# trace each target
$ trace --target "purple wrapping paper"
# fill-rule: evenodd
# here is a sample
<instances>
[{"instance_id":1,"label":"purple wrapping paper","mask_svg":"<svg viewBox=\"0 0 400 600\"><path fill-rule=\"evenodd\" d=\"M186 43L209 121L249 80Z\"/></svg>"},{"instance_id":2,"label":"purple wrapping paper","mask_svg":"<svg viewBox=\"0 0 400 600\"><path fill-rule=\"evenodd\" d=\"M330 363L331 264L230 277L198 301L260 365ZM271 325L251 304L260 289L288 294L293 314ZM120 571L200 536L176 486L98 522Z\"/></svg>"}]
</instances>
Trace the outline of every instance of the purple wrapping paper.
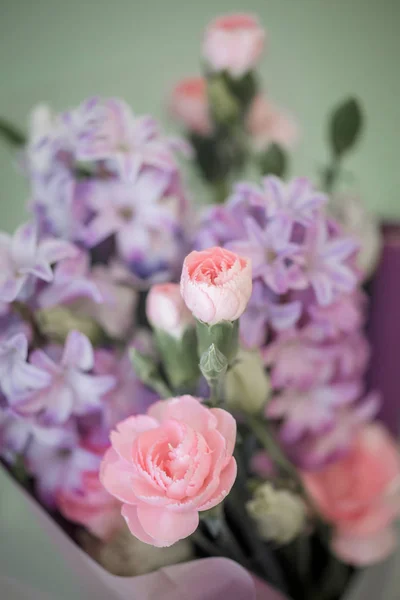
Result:
<instances>
[{"instance_id":1,"label":"purple wrapping paper","mask_svg":"<svg viewBox=\"0 0 400 600\"><path fill-rule=\"evenodd\" d=\"M55 550L60 552L74 575L78 577L82 592L79 600L219 600L226 598L233 600L285 600L282 596L260 581L256 580L243 568L233 561L222 558L203 559L167 567L147 575L129 578L114 576L107 572L77 546L26 491L21 488L10 478L10 482L23 496L26 507L48 536ZM0 598L15 600L47 600L46 596L39 590L30 587L0 572Z\"/></svg>"},{"instance_id":2,"label":"purple wrapping paper","mask_svg":"<svg viewBox=\"0 0 400 600\"><path fill-rule=\"evenodd\" d=\"M400 224L384 224L383 229L383 243L381 259L371 286L371 295L369 333L372 349L372 354L368 379L370 388L378 390L382 393L382 405L380 417L393 434L397 436L400 430Z\"/></svg>"}]
</instances>

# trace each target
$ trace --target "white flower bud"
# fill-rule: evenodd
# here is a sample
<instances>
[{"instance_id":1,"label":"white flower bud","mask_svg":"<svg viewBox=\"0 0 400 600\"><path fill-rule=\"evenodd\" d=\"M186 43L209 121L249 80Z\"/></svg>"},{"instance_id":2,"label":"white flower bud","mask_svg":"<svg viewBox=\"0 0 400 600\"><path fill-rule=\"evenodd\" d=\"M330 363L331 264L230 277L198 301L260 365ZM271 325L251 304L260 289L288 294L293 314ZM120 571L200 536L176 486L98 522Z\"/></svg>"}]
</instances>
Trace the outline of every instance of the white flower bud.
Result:
<instances>
[{"instance_id":1,"label":"white flower bud","mask_svg":"<svg viewBox=\"0 0 400 600\"><path fill-rule=\"evenodd\" d=\"M227 405L232 409L240 410L247 413L254 414L260 412L267 401L271 390L269 378L265 371L259 351L250 351L240 350L237 361L227 373L225 380L224 394Z\"/></svg>"},{"instance_id":2,"label":"white flower bud","mask_svg":"<svg viewBox=\"0 0 400 600\"><path fill-rule=\"evenodd\" d=\"M257 524L260 537L265 540L272 541L282 544L288 543L298 536L304 527L306 519L306 506L302 499L297 495L287 490L276 490L271 483L267 482L257 488L252 499L246 505L247 511Z\"/></svg>"}]
</instances>

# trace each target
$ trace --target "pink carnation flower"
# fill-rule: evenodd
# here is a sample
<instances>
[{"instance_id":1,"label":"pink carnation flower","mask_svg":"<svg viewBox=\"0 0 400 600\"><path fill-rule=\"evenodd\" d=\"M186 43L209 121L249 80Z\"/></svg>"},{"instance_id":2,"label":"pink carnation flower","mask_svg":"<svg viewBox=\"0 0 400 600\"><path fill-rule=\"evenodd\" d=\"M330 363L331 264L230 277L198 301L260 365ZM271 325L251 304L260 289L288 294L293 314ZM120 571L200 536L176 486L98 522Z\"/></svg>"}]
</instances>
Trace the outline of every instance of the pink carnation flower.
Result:
<instances>
[{"instance_id":1,"label":"pink carnation flower","mask_svg":"<svg viewBox=\"0 0 400 600\"><path fill-rule=\"evenodd\" d=\"M177 84L173 90L170 101L170 114L185 127L189 131L204 136L211 134L212 126L209 114L206 79L200 77L185 78Z\"/></svg>"},{"instance_id":2,"label":"pink carnation flower","mask_svg":"<svg viewBox=\"0 0 400 600\"><path fill-rule=\"evenodd\" d=\"M293 117L270 102L262 94L258 94L254 99L250 107L246 120L246 127L252 138L253 145L256 151L263 151L269 146L274 143L285 149L291 149L297 142L299 135L298 127Z\"/></svg>"},{"instance_id":3,"label":"pink carnation flower","mask_svg":"<svg viewBox=\"0 0 400 600\"><path fill-rule=\"evenodd\" d=\"M121 503L104 489L99 479L99 475L97 471L83 471L82 476L81 486L79 490L73 489L60 490L56 497L56 503L62 515L71 521L78 523L84 526L93 534L104 541L108 541L112 536L123 524L121 517Z\"/></svg>"},{"instance_id":4,"label":"pink carnation flower","mask_svg":"<svg viewBox=\"0 0 400 600\"><path fill-rule=\"evenodd\" d=\"M307 490L321 513L336 528L332 544L334 552L344 561L359 566L364 566L384 559L395 548L396 536L392 523L399 513L400 501L400 459L397 444L380 424L365 425L359 433L347 454L333 464L313 473L303 473L303 481Z\"/></svg>"},{"instance_id":5,"label":"pink carnation flower","mask_svg":"<svg viewBox=\"0 0 400 600\"><path fill-rule=\"evenodd\" d=\"M143 542L160 547L169 546L194 532L199 522L198 512L209 509L220 503L229 492L236 478L236 462L232 456L236 435L236 424L232 416L221 408L208 409L197 399L189 395L155 403L146 414L130 418L120 423L111 435L112 448L105 455L101 471L101 480L106 489L123 503L122 512L131 532Z\"/></svg>"},{"instance_id":6,"label":"pink carnation flower","mask_svg":"<svg viewBox=\"0 0 400 600\"><path fill-rule=\"evenodd\" d=\"M248 14L232 14L219 17L212 21L208 26L206 30L203 45L203 55L212 71L226 71L232 76L237 78L254 68L261 56L264 47L265 33L255 17Z\"/></svg>"},{"instance_id":7,"label":"pink carnation flower","mask_svg":"<svg viewBox=\"0 0 400 600\"><path fill-rule=\"evenodd\" d=\"M251 295L252 289L252 276L250 260L245 259L230 251L219 247L215 247L199 252L193 251L185 259L181 279L181 293L187 306L196 318L209 324L214 324L221 321L233 321L238 319L244 311Z\"/></svg>"},{"instance_id":8,"label":"pink carnation flower","mask_svg":"<svg viewBox=\"0 0 400 600\"><path fill-rule=\"evenodd\" d=\"M190 326L194 326L194 321L192 315L186 306L180 292L179 284L169 283L164 284L159 284L152 286L147 297L146 304L146 313L148 320L153 327L161 330L176 338L181 338L185 330Z\"/></svg>"}]
</instances>

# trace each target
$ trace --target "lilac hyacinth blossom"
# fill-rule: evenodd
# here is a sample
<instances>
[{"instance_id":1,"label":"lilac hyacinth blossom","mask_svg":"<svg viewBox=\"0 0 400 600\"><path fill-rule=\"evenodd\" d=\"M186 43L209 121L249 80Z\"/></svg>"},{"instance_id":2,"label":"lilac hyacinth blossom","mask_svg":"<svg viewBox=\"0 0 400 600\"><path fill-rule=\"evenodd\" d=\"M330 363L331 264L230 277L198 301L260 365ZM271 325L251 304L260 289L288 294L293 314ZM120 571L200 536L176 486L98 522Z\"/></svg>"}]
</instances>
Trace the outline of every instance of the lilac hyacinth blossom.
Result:
<instances>
[{"instance_id":1,"label":"lilac hyacinth blossom","mask_svg":"<svg viewBox=\"0 0 400 600\"><path fill-rule=\"evenodd\" d=\"M79 250L73 258L66 259L62 263L58 264L54 270L54 278L50 285L40 292L38 299L38 303L40 307L45 308L69 303L79 298L87 298L96 303L101 303L104 299L102 294L96 283L91 276L90 265L90 258L87 252L83 250Z\"/></svg>"},{"instance_id":2,"label":"lilac hyacinth blossom","mask_svg":"<svg viewBox=\"0 0 400 600\"><path fill-rule=\"evenodd\" d=\"M72 444L68 440L57 446L52 446L35 441L27 449L25 462L29 471L35 478L36 491L41 501L50 508L55 508L58 492L67 491L79 492L82 488L82 474L86 471L97 471L101 461L101 455L81 445L76 441Z\"/></svg>"},{"instance_id":3,"label":"lilac hyacinth blossom","mask_svg":"<svg viewBox=\"0 0 400 600\"><path fill-rule=\"evenodd\" d=\"M317 387L301 392L295 389L288 389L271 399L266 409L266 415L270 418L281 418L284 422L280 431L280 438L287 443L293 443L297 441L306 433L316 434L325 432L334 425L336 412L338 408L355 401L360 395L362 387L359 382L330 384Z\"/></svg>"},{"instance_id":4,"label":"lilac hyacinth blossom","mask_svg":"<svg viewBox=\"0 0 400 600\"><path fill-rule=\"evenodd\" d=\"M320 435L308 435L299 442L291 446L286 446L288 453L297 465L306 470L311 470L318 469L338 459L347 452L359 429L365 424L373 420L378 413L381 402L380 396L375 392L371 392L362 400L348 406L344 406L338 409L335 414L335 422L334 427Z\"/></svg>"},{"instance_id":5,"label":"lilac hyacinth blossom","mask_svg":"<svg viewBox=\"0 0 400 600\"><path fill-rule=\"evenodd\" d=\"M30 277L36 278L48 282L53 279L53 273L51 265L76 254L76 249L73 245L65 241L49 238L42 240L38 240L37 229L33 223L26 223L18 228L13 236L0 232L0 302L12 302L22 293Z\"/></svg>"},{"instance_id":6,"label":"lilac hyacinth blossom","mask_svg":"<svg viewBox=\"0 0 400 600\"><path fill-rule=\"evenodd\" d=\"M277 331L282 331L293 327L300 317L302 309L301 301L291 301L280 304L277 296L267 290L260 280L256 280L253 284L253 289L251 298L245 311L240 320L240 337L245 346L250 347L262 347L266 341L267 335L267 329L269 325Z\"/></svg>"},{"instance_id":7,"label":"lilac hyacinth blossom","mask_svg":"<svg viewBox=\"0 0 400 600\"><path fill-rule=\"evenodd\" d=\"M322 207L327 201L327 197L314 189L310 181L305 177L295 178L286 184L276 176L269 176L263 179L263 199L265 203L268 215L273 221L277 234L287 241L290 240L293 228L296 223L305 226L312 224Z\"/></svg>"},{"instance_id":8,"label":"lilac hyacinth blossom","mask_svg":"<svg viewBox=\"0 0 400 600\"><path fill-rule=\"evenodd\" d=\"M322 306L317 304L313 304L308 307L308 312L310 319L307 329L307 336L316 341L323 341L328 338L337 338L344 334L349 334L360 329L364 320L364 311L365 299L361 291L357 290L355 293L342 295L332 303L326 306Z\"/></svg>"},{"instance_id":9,"label":"lilac hyacinth blossom","mask_svg":"<svg viewBox=\"0 0 400 600\"><path fill-rule=\"evenodd\" d=\"M36 415L41 424L50 425L63 423L67 421L71 415L84 415L93 411L100 411L102 406L102 398L115 385L115 378L109 375L99 376L90 373L94 365L94 354L92 346L87 337L78 331L71 331L68 335L60 361L56 362L42 350L35 350L31 355L30 360L31 364L45 372L50 379L49 384L37 391L23 395L12 402L12 408L21 415Z\"/></svg>"},{"instance_id":10,"label":"lilac hyacinth blossom","mask_svg":"<svg viewBox=\"0 0 400 600\"><path fill-rule=\"evenodd\" d=\"M25 453L31 443L36 442L45 446L56 447L65 447L67 443L72 446L77 443L77 436L72 423L66 426L60 427L45 427L38 425L35 419L20 416L7 407L0 410L0 456L9 463L13 463L18 456Z\"/></svg>"},{"instance_id":11,"label":"lilac hyacinth blossom","mask_svg":"<svg viewBox=\"0 0 400 600\"><path fill-rule=\"evenodd\" d=\"M251 260L252 266L253 278L260 278L277 294L285 293L288 289L298 287L300 272L298 265L293 263L293 258L298 254L300 249L297 244L285 240L277 229L268 223L264 228L259 226L255 219L248 217L245 222L246 232L246 238L230 242L225 246L234 252Z\"/></svg>"},{"instance_id":12,"label":"lilac hyacinth blossom","mask_svg":"<svg viewBox=\"0 0 400 600\"><path fill-rule=\"evenodd\" d=\"M358 243L352 238L347 238L339 236L331 238L329 232L329 224L326 219L320 218L307 229L305 243L304 253L301 260L304 276L304 285L309 284L314 290L318 303L323 306L331 304L339 294L346 294L354 291L359 281L358 275L355 269L349 262L358 249Z\"/></svg>"},{"instance_id":13,"label":"lilac hyacinth blossom","mask_svg":"<svg viewBox=\"0 0 400 600\"><path fill-rule=\"evenodd\" d=\"M109 351L103 350L97 350L95 357L95 372L101 374L112 374L115 378L116 384L104 398L104 409L103 411L104 423L108 431L114 427L119 422L132 415L145 413L150 405L158 399L157 395L148 388L143 385L136 375L132 367L128 351L121 356Z\"/></svg>"},{"instance_id":14,"label":"lilac hyacinth blossom","mask_svg":"<svg viewBox=\"0 0 400 600\"><path fill-rule=\"evenodd\" d=\"M313 343L313 341L304 336L302 330L290 329L281 333L269 344L262 351L264 362L271 370L271 383L275 389L283 388L289 386L302 390L314 385L319 385L328 381L332 378L335 372L337 354L333 352L331 347Z\"/></svg>"},{"instance_id":15,"label":"lilac hyacinth blossom","mask_svg":"<svg viewBox=\"0 0 400 600\"><path fill-rule=\"evenodd\" d=\"M104 161L107 168L124 178L134 179L137 175L142 166L152 166L162 171L170 171L175 170L177 166L168 139L161 136L157 123L153 118L147 116L141 117L135 117L130 108L124 101L115 98L105 99L95 97L86 101L74 110L64 114L64 121L72 132L75 156L76 160L84 162Z\"/></svg>"},{"instance_id":16,"label":"lilac hyacinth blossom","mask_svg":"<svg viewBox=\"0 0 400 600\"><path fill-rule=\"evenodd\" d=\"M0 388L3 393L10 402L14 398L31 391L41 388L50 383L50 375L40 368L27 362L28 352L28 341L26 337L23 333L19 333L9 338L4 338L0 340Z\"/></svg>"},{"instance_id":17,"label":"lilac hyacinth blossom","mask_svg":"<svg viewBox=\"0 0 400 600\"><path fill-rule=\"evenodd\" d=\"M182 189L174 189L174 177L164 172L147 168L140 173L132 183L111 180L99 184L90 199L90 204L94 216L86 228L85 243L89 246L95 246L114 233L118 253L136 277L140 280L166 280L182 261L185 252L184 241L184 228L185 208L182 202Z\"/></svg>"}]
</instances>

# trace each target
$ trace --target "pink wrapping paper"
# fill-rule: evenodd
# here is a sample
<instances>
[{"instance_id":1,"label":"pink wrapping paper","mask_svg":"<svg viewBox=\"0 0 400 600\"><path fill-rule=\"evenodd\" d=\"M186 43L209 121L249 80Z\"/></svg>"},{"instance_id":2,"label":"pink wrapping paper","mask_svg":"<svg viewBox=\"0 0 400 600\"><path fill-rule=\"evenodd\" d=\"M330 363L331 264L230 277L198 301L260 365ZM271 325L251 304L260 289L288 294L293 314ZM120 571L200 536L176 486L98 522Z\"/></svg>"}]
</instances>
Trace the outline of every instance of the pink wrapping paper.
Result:
<instances>
[{"instance_id":1,"label":"pink wrapping paper","mask_svg":"<svg viewBox=\"0 0 400 600\"><path fill-rule=\"evenodd\" d=\"M218 600L225 598L232 600L285 600L282 596L260 581L256 580L243 568L233 561L223 558L215 558L203 559L164 568L147 575L129 578L114 576L107 572L76 545L29 494L12 481L11 485L18 488L24 499L27 509L31 511L41 528L46 532L52 543L63 556L68 565L79 578L82 591L81 599L112 600ZM40 591L30 588L11 578L0 576L0 596L12 600L48 600Z\"/></svg>"}]
</instances>

